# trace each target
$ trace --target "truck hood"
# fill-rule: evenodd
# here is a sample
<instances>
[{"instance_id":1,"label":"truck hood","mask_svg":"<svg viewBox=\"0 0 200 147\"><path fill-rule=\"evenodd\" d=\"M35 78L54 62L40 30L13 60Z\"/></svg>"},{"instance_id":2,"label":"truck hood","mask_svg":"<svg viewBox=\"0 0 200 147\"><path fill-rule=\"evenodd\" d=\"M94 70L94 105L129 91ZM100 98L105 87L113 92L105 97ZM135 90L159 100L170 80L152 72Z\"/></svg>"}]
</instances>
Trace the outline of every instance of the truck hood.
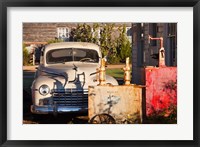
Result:
<instances>
[{"instance_id":1,"label":"truck hood","mask_svg":"<svg viewBox=\"0 0 200 147\"><path fill-rule=\"evenodd\" d=\"M75 79L75 75L77 75L77 77L80 75L84 75L86 80L90 75L91 73L95 73L97 68L98 68L98 64L94 64L80 63L77 64L75 63L71 64L69 64L65 65L67 64L59 65L54 65L46 67L43 67L42 71L43 70L44 70L50 73L62 74L66 74L67 78L68 76L68 81L73 81Z\"/></svg>"}]
</instances>

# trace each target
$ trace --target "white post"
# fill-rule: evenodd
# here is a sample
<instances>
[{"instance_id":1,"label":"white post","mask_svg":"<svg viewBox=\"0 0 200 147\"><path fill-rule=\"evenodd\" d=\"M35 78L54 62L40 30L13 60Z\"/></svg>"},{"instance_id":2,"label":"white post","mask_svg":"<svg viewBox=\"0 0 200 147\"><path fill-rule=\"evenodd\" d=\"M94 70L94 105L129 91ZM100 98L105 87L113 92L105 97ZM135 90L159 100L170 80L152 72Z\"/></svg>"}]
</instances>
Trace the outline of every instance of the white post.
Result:
<instances>
[{"instance_id":1,"label":"white post","mask_svg":"<svg viewBox=\"0 0 200 147\"><path fill-rule=\"evenodd\" d=\"M33 53L33 65L35 65L35 50Z\"/></svg>"}]
</instances>

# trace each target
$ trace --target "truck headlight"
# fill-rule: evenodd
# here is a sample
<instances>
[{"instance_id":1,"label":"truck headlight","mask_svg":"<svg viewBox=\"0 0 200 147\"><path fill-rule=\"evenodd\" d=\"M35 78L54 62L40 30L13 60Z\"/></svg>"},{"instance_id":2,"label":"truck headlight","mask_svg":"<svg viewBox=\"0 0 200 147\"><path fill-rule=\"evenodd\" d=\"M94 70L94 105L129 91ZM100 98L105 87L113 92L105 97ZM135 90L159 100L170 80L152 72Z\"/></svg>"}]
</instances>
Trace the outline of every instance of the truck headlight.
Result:
<instances>
[{"instance_id":1,"label":"truck headlight","mask_svg":"<svg viewBox=\"0 0 200 147\"><path fill-rule=\"evenodd\" d=\"M48 94L49 94L50 90L50 88L46 85L42 85L41 87L40 85L39 92L40 94L44 96Z\"/></svg>"}]
</instances>

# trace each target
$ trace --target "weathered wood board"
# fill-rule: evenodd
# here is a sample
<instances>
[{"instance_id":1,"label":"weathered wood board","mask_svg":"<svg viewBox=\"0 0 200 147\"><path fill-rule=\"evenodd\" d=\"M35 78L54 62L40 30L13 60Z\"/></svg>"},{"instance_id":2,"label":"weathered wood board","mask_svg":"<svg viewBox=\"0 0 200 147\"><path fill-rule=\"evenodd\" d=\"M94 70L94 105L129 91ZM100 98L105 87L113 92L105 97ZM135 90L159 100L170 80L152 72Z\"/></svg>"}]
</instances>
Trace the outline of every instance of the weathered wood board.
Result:
<instances>
[{"instance_id":1,"label":"weathered wood board","mask_svg":"<svg viewBox=\"0 0 200 147\"><path fill-rule=\"evenodd\" d=\"M129 86L124 85L118 86L113 86L107 85L105 86L89 86L88 97L88 111L89 119L92 119L95 115L102 114L108 114L113 117L118 124L127 123L142 123L142 88L141 86L133 85L127 85Z\"/></svg>"}]
</instances>

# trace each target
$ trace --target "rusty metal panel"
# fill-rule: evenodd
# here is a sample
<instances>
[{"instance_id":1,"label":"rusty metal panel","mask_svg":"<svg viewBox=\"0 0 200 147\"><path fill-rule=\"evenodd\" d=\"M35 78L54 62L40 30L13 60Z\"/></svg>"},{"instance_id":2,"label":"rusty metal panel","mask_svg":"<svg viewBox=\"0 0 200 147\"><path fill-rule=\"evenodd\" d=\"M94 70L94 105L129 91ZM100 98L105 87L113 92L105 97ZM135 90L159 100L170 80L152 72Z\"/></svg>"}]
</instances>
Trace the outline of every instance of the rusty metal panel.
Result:
<instances>
[{"instance_id":1,"label":"rusty metal panel","mask_svg":"<svg viewBox=\"0 0 200 147\"><path fill-rule=\"evenodd\" d=\"M103 114L107 114L112 117L115 121L115 122L119 124L126 123L141 123L142 121L142 87L134 85L130 85L126 86L127 85L117 86L110 86L107 85L103 86L89 86L88 97L88 112L89 118L90 120L96 116L96 115Z\"/></svg>"},{"instance_id":2,"label":"rusty metal panel","mask_svg":"<svg viewBox=\"0 0 200 147\"><path fill-rule=\"evenodd\" d=\"M157 67L159 68L153 67L147 67L146 69L145 67L146 86L146 115L149 116L154 113L158 114L159 112L162 113L165 111L166 114L164 115L169 115L170 113L170 107L174 106L175 108L177 105L177 67Z\"/></svg>"}]
</instances>

